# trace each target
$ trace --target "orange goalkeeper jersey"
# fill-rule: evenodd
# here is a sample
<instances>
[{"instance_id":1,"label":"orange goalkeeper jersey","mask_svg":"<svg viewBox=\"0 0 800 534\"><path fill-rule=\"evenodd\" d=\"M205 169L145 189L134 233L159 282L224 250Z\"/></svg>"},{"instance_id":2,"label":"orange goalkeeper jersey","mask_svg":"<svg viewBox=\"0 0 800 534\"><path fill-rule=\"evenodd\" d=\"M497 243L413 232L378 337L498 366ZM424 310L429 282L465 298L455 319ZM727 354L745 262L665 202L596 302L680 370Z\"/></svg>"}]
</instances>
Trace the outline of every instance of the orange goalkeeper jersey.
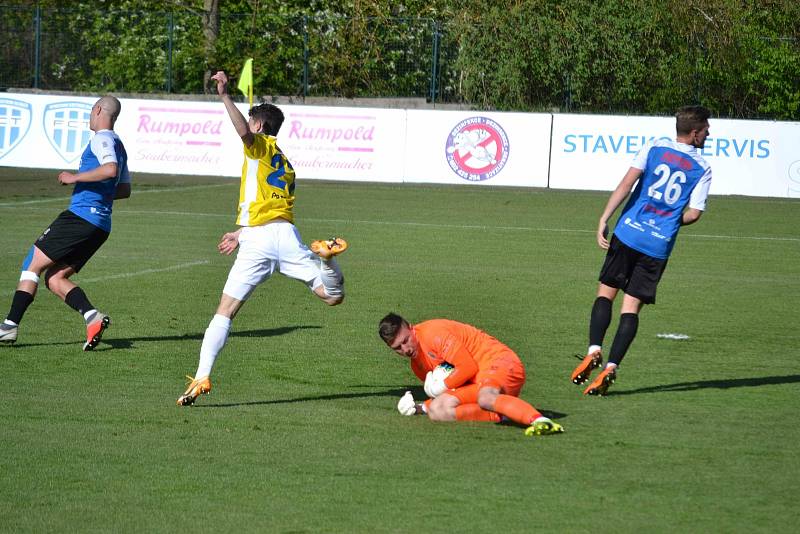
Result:
<instances>
[{"instance_id":1,"label":"orange goalkeeper jersey","mask_svg":"<svg viewBox=\"0 0 800 534\"><path fill-rule=\"evenodd\" d=\"M417 324L412 327L419 344L417 355L411 361L412 372L423 382L427 373L443 362L451 363L455 368L445 381L447 388L455 388L474 380L475 375L481 370L489 368L493 360L501 356L507 358L511 355L518 359L515 353L507 346L488 334L468 324L446 319L433 319Z\"/></svg>"}]
</instances>

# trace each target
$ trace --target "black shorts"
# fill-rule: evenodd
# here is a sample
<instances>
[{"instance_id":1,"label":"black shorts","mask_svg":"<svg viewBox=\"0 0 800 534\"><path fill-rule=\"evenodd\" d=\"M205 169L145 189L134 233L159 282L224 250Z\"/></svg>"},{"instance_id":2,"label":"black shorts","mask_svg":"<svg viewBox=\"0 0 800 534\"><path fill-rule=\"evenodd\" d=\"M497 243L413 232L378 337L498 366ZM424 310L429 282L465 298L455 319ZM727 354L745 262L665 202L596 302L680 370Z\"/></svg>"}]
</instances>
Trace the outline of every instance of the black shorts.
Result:
<instances>
[{"instance_id":1,"label":"black shorts","mask_svg":"<svg viewBox=\"0 0 800 534\"><path fill-rule=\"evenodd\" d=\"M609 248L598 279L602 284L619 289L647 304L654 304L657 286L669 260L652 257L629 247L620 241L616 236L612 236Z\"/></svg>"},{"instance_id":2,"label":"black shorts","mask_svg":"<svg viewBox=\"0 0 800 534\"><path fill-rule=\"evenodd\" d=\"M77 273L108 238L110 234L67 210L62 212L40 236L34 244L38 248L49 258L56 263L71 266Z\"/></svg>"}]
</instances>

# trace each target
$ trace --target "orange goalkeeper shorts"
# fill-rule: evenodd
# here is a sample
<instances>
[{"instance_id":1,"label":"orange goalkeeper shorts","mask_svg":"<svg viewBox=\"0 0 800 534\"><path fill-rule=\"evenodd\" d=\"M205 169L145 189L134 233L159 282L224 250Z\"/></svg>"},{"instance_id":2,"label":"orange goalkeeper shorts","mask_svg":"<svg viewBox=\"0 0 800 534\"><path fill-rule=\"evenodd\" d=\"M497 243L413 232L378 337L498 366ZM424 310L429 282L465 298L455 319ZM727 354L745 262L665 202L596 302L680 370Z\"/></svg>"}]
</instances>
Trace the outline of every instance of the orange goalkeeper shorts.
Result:
<instances>
[{"instance_id":1,"label":"orange goalkeeper shorts","mask_svg":"<svg viewBox=\"0 0 800 534\"><path fill-rule=\"evenodd\" d=\"M525 369L518 356L514 353L509 351L491 360L488 367L480 369L475 378L475 382L479 388L486 387L492 387L499 388L502 393L513 396L519 396L526 379Z\"/></svg>"}]
</instances>

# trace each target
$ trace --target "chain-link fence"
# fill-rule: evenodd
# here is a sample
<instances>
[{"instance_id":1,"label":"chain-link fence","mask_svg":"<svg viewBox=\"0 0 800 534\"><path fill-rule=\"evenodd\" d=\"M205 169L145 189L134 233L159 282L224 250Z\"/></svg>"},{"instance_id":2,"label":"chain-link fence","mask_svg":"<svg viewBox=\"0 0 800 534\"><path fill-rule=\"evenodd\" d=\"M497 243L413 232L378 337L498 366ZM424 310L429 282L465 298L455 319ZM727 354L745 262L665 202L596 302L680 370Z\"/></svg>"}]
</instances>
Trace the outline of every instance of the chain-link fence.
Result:
<instances>
[{"instance_id":1,"label":"chain-link fence","mask_svg":"<svg viewBox=\"0 0 800 534\"><path fill-rule=\"evenodd\" d=\"M679 105L696 102L708 104L722 117L800 119L800 44L795 36L726 35L724 47L709 48L720 41L720 35L706 37L701 27L686 43L674 37L669 28L658 33L620 17L614 24L628 24L624 40L614 31L598 29L590 20L577 29L537 14L513 21L514 29L498 29L496 20L478 20L468 24L419 18L352 18L337 16L281 16L263 12L246 15L222 15L218 22L206 20L205 15L182 10L170 13L102 11L87 6L79 9L44 9L0 6L0 90L17 88L68 91L199 95L210 91L209 76L220 68L237 77L245 58L254 57L254 86L256 95L302 97L383 98L422 98L435 103L463 103L486 109L612 113L669 113Z\"/></svg>"},{"instance_id":2,"label":"chain-link fence","mask_svg":"<svg viewBox=\"0 0 800 534\"><path fill-rule=\"evenodd\" d=\"M235 75L246 57L255 57L254 84L258 94L298 96L391 97L441 98L437 89L439 36L436 22L429 19L367 19L233 15L221 17L216 37L209 37L202 16L188 13L113 12L0 7L0 38L7 44L0 52L0 88L33 88L45 90L85 91L109 90L133 93L157 93L200 94L206 92L208 73L224 68Z\"/></svg>"}]
</instances>

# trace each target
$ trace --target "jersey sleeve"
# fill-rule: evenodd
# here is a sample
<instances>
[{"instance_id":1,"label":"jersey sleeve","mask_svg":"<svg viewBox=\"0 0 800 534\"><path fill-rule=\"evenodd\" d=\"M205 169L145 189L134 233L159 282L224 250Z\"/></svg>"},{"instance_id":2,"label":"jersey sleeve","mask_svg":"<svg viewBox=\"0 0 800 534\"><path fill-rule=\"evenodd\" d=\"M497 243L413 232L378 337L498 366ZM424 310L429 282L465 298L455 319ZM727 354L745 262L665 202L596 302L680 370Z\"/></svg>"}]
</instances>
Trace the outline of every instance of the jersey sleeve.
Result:
<instances>
[{"instance_id":1,"label":"jersey sleeve","mask_svg":"<svg viewBox=\"0 0 800 534\"><path fill-rule=\"evenodd\" d=\"M706 208L706 203L710 187L712 173L710 167L705 170L705 172L691 193L688 206L691 208L696 209L704 212Z\"/></svg>"},{"instance_id":2,"label":"jersey sleeve","mask_svg":"<svg viewBox=\"0 0 800 534\"><path fill-rule=\"evenodd\" d=\"M641 148L634 158L631 163L631 167L633 167L642 170L646 168L648 158L650 150L654 146L654 141L649 141Z\"/></svg>"},{"instance_id":3,"label":"jersey sleeve","mask_svg":"<svg viewBox=\"0 0 800 534\"><path fill-rule=\"evenodd\" d=\"M478 364L469 352L454 334L450 333L442 338L441 342L440 353L443 359L454 366L454 370L445 380L445 385L450 389L457 388L471 379L476 375L479 369Z\"/></svg>"},{"instance_id":4,"label":"jersey sleeve","mask_svg":"<svg viewBox=\"0 0 800 534\"><path fill-rule=\"evenodd\" d=\"M270 141L269 137L263 134L255 134L253 142L249 147L245 145L244 148L244 153L247 158L255 159L270 158L275 151L275 143Z\"/></svg>"},{"instance_id":5,"label":"jersey sleeve","mask_svg":"<svg viewBox=\"0 0 800 534\"><path fill-rule=\"evenodd\" d=\"M103 131L96 134L91 140L91 149L100 165L103 165L109 163L119 163L115 149L115 141L113 135L110 135L110 132Z\"/></svg>"}]
</instances>

